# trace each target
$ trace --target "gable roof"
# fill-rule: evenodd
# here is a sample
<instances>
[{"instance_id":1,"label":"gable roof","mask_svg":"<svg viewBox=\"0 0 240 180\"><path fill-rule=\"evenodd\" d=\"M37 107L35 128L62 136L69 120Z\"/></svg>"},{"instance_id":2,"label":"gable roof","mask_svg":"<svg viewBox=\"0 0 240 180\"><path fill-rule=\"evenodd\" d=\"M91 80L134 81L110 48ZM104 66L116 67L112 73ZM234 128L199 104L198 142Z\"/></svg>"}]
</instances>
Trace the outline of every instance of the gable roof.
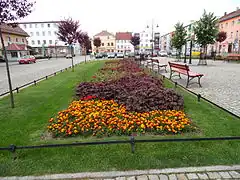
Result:
<instances>
[{"instance_id":1,"label":"gable roof","mask_svg":"<svg viewBox=\"0 0 240 180\"><path fill-rule=\"evenodd\" d=\"M22 36L27 37L29 37L29 35L21 28L17 25L16 27L13 27L9 25L5 24L1 24L0 27L2 32L5 33L13 34Z\"/></svg>"},{"instance_id":2,"label":"gable roof","mask_svg":"<svg viewBox=\"0 0 240 180\"><path fill-rule=\"evenodd\" d=\"M232 12L226 15L222 16L219 20L219 22L221 22L234 18L239 16L240 18L240 9L237 10Z\"/></svg>"},{"instance_id":3,"label":"gable roof","mask_svg":"<svg viewBox=\"0 0 240 180\"><path fill-rule=\"evenodd\" d=\"M116 40L131 40L132 37L132 33L128 32L119 32L117 33L116 34Z\"/></svg>"},{"instance_id":4,"label":"gable roof","mask_svg":"<svg viewBox=\"0 0 240 180\"><path fill-rule=\"evenodd\" d=\"M105 30L104 30L99 33L94 36L114 36L114 35L110 33Z\"/></svg>"}]
</instances>

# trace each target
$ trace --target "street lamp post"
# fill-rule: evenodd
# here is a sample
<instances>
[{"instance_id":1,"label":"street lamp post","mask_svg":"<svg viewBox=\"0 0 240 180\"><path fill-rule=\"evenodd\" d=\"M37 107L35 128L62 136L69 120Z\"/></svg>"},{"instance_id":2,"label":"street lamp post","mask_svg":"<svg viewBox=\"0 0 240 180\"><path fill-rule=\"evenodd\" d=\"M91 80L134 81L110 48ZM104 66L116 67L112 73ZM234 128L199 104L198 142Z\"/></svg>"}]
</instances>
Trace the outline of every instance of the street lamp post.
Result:
<instances>
[{"instance_id":1,"label":"street lamp post","mask_svg":"<svg viewBox=\"0 0 240 180\"><path fill-rule=\"evenodd\" d=\"M152 32L151 30L152 34L152 38L150 42L152 43L152 44L151 52L152 50L151 54L152 52L152 57L153 57L154 43L155 42L154 39L155 39L154 36L154 21L152 18L152 30L151 28ZM159 27L157 23L156 28L158 28ZM146 27L149 28L149 26Z\"/></svg>"}]
</instances>

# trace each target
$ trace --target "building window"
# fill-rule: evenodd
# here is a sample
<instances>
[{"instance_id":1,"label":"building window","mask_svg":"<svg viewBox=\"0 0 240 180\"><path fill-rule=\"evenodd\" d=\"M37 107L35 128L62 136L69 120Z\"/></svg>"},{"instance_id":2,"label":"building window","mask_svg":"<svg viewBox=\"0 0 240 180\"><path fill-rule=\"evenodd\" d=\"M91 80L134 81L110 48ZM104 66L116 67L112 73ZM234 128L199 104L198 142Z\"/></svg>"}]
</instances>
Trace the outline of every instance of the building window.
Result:
<instances>
[{"instance_id":1,"label":"building window","mask_svg":"<svg viewBox=\"0 0 240 180\"><path fill-rule=\"evenodd\" d=\"M29 27L32 28L32 24L30 24Z\"/></svg>"},{"instance_id":2,"label":"building window","mask_svg":"<svg viewBox=\"0 0 240 180\"><path fill-rule=\"evenodd\" d=\"M233 36L233 32L231 32L231 39Z\"/></svg>"},{"instance_id":3,"label":"building window","mask_svg":"<svg viewBox=\"0 0 240 180\"><path fill-rule=\"evenodd\" d=\"M33 32L30 32L30 35L33 36Z\"/></svg>"},{"instance_id":4,"label":"building window","mask_svg":"<svg viewBox=\"0 0 240 180\"><path fill-rule=\"evenodd\" d=\"M18 38L16 38L16 42L18 42Z\"/></svg>"},{"instance_id":5,"label":"building window","mask_svg":"<svg viewBox=\"0 0 240 180\"><path fill-rule=\"evenodd\" d=\"M46 44L46 40L43 40L43 44Z\"/></svg>"},{"instance_id":6,"label":"building window","mask_svg":"<svg viewBox=\"0 0 240 180\"><path fill-rule=\"evenodd\" d=\"M145 41L148 42L147 38Z\"/></svg>"},{"instance_id":7,"label":"building window","mask_svg":"<svg viewBox=\"0 0 240 180\"><path fill-rule=\"evenodd\" d=\"M148 47L148 44L146 44L146 47Z\"/></svg>"},{"instance_id":8,"label":"building window","mask_svg":"<svg viewBox=\"0 0 240 180\"><path fill-rule=\"evenodd\" d=\"M25 30L27 27L27 25L25 23L24 26Z\"/></svg>"},{"instance_id":9,"label":"building window","mask_svg":"<svg viewBox=\"0 0 240 180\"><path fill-rule=\"evenodd\" d=\"M50 24L46 25L49 27L47 28L50 28Z\"/></svg>"},{"instance_id":10,"label":"building window","mask_svg":"<svg viewBox=\"0 0 240 180\"><path fill-rule=\"evenodd\" d=\"M109 36L106 38L109 39Z\"/></svg>"},{"instance_id":11,"label":"building window","mask_svg":"<svg viewBox=\"0 0 240 180\"><path fill-rule=\"evenodd\" d=\"M48 31L48 35L51 36L51 31Z\"/></svg>"},{"instance_id":12,"label":"building window","mask_svg":"<svg viewBox=\"0 0 240 180\"><path fill-rule=\"evenodd\" d=\"M22 40L23 44L25 41L23 37Z\"/></svg>"},{"instance_id":13,"label":"building window","mask_svg":"<svg viewBox=\"0 0 240 180\"><path fill-rule=\"evenodd\" d=\"M141 34L141 37L143 37L143 34Z\"/></svg>"},{"instance_id":14,"label":"building window","mask_svg":"<svg viewBox=\"0 0 240 180\"><path fill-rule=\"evenodd\" d=\"M35 24L35 28L38 28L38 24Z\"/></svg>"},{"instance_id":15,"label":"building window","mask_svg":"<svg viewBox=\"0 0 240 180\"><path fill-rule=\"evenodd\" d=\"M112 41L111 46L114 46Z\"/></svg>"},{"instance_id":16,"label":"building window","mask_svg":"<svg viewBox=\"0 0 240 180\"><path fill-rule=\"evenodd\" d=\"M33 44L31 45L35 45L35 41L33 39L31 43Z\"/></svg>"},{"instance_id":17,"label":"building window","mask_svg":"<svg viewBox=\"0 0 240 180\"><path fill-rule=\"evenodd\" d=\"M52 40L49 40L49 44L52 44Z\"/></svg>"},{"instance_id":18,"label":"building window","mask_svg":"<svg viewBox=\"0 0 240 180\"><path fill-rule=\"evenodd\" d=\"M238 31L236 31L236 40L238 37Z\"/></svg>"},{"instance_id":19,"label":"building window","mask_svg":"<svg viewBox=\"0 0 240 180\"><path fill-rule=\"evenodd\" d=\"M232 22L232 26L234 26L235 22L233 20Z\"/></svg>"},{"instance_id":20,"label":"building window","mask_svg":"<svg viewBox=\"0 0 240 180\"><path fill-rule=\"evenodd\" d=\"M228 27L228 23L226 23L225 27L227 28Z\"/></svg>"},{"instance_id":21,"label":"building window","mask_svg":"<svg viewBox=\"0 0 240 180\"><path fill-rule=\"evenodd\" d=\"M42 35L45 36L45 32L43 30Z\"/></svg>"},{"instance_id":22,"label":"building window","mask_svg":"<svg viewBox=\"0 0 240 180\"><path fill-rule=\"evenodd\" d=\"M11 57L17 58L18 56L17 52L11 52Z\"/></svg>"},{"instance_id":23,"label":"building window","mask_svg":"<svg viewBox=\"0 0 240 180\"><path fill-rule=\"evenodd\" d=\"M38 41L38 45L40 45L41 44L39 39Z\"/></svg>"},{"instance_id":24,"label":"building window","mask_svg":"<svg viewBox=\"0 0 240 180\"><path fill-rule=\"evenodd\" d=\"M57 29L58 28L58 24L55 23L54 25Z\"/></svg>"},{"instance_id":25,"label":"building window","mask_svg":"<svg viewBox=\"0 0 240 180\"><path fill-rule=\"evenodd\" d=\"M111 51L114 52L113 48Z\"/></svg>"},{"instance_id":26,"label":"building window","mask_svg":"<svg viewBox=\"0 0 240 180\"><path fill-rule=\"evenodd\" d=\"M101 46L104 46L104 43L101 43Z\"/></svg>"},{"instance_id":27,"label":"building window","mask_svg":"<svg viewBox=\"0 0 240 180\"><path fill-rule=\"evenodd\" d=\"M146 34L146 37L148 37L148 34Z\"/></svg>"},{"instance_id":28,"label":"building window","mask_svg":"<svg viewBox=\"0 0 240 180\"><path fill-rule=\"evenodd\" d=\"M57 35L57 31L55 31L54 34Z\"/></svg>"},{"instance_id":29,"label":"building window","mask_svg":"<svg viewBox=\"0 0 240 180\"><path fill-rule=\"evenodd\" d=\"M44 23L43 24L42 22L41 27L44 28Z\"/></svg>"},{"instance_id":30,"label":"building window","mask_svg":"<svg viewBox=\"0 0 240 180\"><path fill-rule=\"evenodd\" d=\"M121 48L123 48L123 45L121 45Z\"/></svg>"},{"instance_id":31,"label":"building window","mask_svg":"<svg viewBox=\"0 0 240 180\"><path fill-rule=\"evenodd\" d=\"M108 46L110 46L110 43L108 43Z\"/></svg>"}]
</instances>

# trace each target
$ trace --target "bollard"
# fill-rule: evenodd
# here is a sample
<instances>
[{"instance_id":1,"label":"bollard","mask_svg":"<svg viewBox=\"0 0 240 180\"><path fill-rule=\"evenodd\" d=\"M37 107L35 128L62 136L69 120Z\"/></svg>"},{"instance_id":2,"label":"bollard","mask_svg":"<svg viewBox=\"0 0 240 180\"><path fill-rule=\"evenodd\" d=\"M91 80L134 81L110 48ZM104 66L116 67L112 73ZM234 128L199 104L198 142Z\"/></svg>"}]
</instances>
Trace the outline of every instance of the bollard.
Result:
<instances>
[{"instance_id":1,"label":"bollard","mask_svg":"<svg viewBox=\"0 0 240 180\"><path fill-rule=\"evenodd\" d=\"M135 143L134 139L135 141L134 136L131 136L130 140L131 142L130 141L131 145L131 152L134 153L135 151L135 145L134 147Z\"/></svg>"},{"instance_id":2,"label":"bollard","mask_svg":"<svg viewBox=\"0 0 240 180\"><path fill-rule=\"evenodd\" d=\"M19 93L19 88L17 86L16 89L17 93Z\"/></svg>"},{"instance_id":3,"label":"bollard","mask_svg":"<svg viewBox=\"0 0 240 180\"><path fill-rule=\"evenodd\" d=\"M13 161L14 160L17 158L15 153L16 151L16 146L12 144L9 146L10 153L11 152L13 157Z\"/></svg>"},{"instance_id":4,"label":"bollard","mask_svg":"<svg viewBox=\"0 0 240 180\"><path fill-rule=\"evenodd\" d=\"M34 80L34 84L36 87L36 80Z\"/></svg>"},{"instance_id":5,"label":"bollard","mask_svg":"<svg viewBox=\"0 0 240 180\"><path fill-rule=\"evenodd\" d=\"M200 102L201 96L199 93L197 96L198 100L198 102Z\"/></svg>"}]
</instances>

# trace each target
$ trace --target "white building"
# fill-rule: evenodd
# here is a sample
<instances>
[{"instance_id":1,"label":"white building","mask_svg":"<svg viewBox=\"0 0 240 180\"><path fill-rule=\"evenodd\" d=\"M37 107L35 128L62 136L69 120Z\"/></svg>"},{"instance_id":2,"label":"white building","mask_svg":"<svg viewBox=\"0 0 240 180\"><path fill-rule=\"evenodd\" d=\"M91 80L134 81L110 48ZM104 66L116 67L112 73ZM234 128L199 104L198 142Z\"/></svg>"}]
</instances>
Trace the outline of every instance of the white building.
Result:
<instances>
[{"instance_id":1,"label":"white building","mask_svg":"<svg viewBox=\"0 0 240 180\"><path fill-rule=\"evenodd\" d=\"M116 51L119 52L124 52L122 53L130 52L134 52L134 47L131 43L132 33L128 32L120 32L116 33Z\"/></svg>"},{"instance_id":2,"label":"white building","mask_svg":"<svg viewBox=\"0 0 240 180\"><path fill-rule=\"evenodd\" d=\"M153 45L153 49L155 53L158 51L159 51L159 39L160 33L155 31L153 33L151 29L147 28L145 31L140 32L140 53L149 53L149 55L152 51L152 47ZM152 39L154 39L154 43L153 44Z\"/></svg>"},{"instance_id":3,"label":"white building","mask_svg":"<svg viewBox=\"0 0 240 180\"><path fill-rule=\"evenodd\" d=\"M43 22L24 22L20 24L20 27L30 35L28 39L28 45L32 47L35 51L36 54L43 55L52 55L65 56L68 51L69 47L65 45L65 42L60 41L57 36L58 28L58 23L61 21L47 21ZM78 45L74 45L74 54L80 54L80 46Z\"/></svg>"}]
</instances>

